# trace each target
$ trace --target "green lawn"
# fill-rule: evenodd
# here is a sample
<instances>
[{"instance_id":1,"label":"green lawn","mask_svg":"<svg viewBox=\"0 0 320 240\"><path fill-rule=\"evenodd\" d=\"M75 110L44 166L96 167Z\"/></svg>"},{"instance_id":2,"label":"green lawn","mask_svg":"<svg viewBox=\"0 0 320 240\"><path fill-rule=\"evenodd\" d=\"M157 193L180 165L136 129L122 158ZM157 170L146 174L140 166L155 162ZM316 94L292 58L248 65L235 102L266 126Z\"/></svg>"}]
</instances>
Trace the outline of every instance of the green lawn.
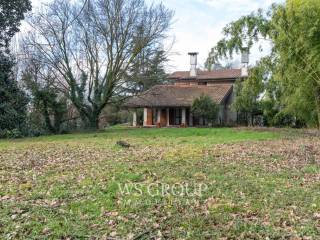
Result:
<instances>
[{"instance_id":1,"label":"green lawn","mask_svg":"<svg viewBox=\"0 0 320 240\"><path fill-rule=\"evenodd\" d=\"M257 131L241 129L216 128L208 129L137 129L118 127L99 132L51 136L0 142L0 239L220 239L307 239L318 239L320 235L320 168L318 164L320 153L320 138L299 134L287 134L291 131ZM124 148L115 144L120 140L130 143L131 148Z\"/></svg>"}]
</instances>

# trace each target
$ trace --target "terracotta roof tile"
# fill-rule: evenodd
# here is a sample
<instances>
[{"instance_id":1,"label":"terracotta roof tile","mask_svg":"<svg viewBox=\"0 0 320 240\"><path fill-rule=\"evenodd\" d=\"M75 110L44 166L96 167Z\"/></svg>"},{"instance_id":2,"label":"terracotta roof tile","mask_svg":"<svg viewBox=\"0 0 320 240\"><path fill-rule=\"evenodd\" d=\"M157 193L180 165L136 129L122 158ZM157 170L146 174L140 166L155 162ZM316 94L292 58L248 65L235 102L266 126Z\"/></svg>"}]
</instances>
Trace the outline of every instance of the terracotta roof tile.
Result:
<instances>
[{"instance_id":1,"label":"terracotta roof tile","mask_svg":"<svg viewBox=\"0 0 320 240\"><path fill-rule=\"evenodd\" d=\"M158 85L153 87L147 91L137 96L131 98L123 105L126 107L178 107L182 106L187 107L191 106L194 100L203 94L210 96L216 103L221 103L224 99L229 94L232 89L232 84L218 84L211 86L195 86L165 85Z\"/></svg>"},{"instance_id":2,"label":"terracotta roof tile","mask_svg":"<svg viewBox=\"0 0 320 240\"><path fill-rule=\"evenodd\" d=\"M188 79L209 79L207 80L214 79L227 79L240 78L241 76L241 69L225 69L225 70L205 71L198 71L197 76L195 77L190 77L190 72L188 71L179 71L175 72L167 77L170 79L179 79L183 80Z\"/></svg>"}]
</instances>

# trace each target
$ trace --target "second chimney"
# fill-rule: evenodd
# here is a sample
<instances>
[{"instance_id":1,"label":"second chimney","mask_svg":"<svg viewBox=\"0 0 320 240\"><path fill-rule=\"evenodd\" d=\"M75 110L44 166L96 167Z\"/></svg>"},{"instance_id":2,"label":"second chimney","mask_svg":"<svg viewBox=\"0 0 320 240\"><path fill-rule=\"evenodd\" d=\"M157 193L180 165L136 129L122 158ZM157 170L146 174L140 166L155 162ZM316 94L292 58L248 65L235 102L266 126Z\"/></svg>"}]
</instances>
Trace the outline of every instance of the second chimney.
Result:
<instances>
[{"instance_id":1,"label":"second chimney","mask_svg":"<svg viewBox=\"0 0 320 240\"><path fill-rule=\"evenodd\" d=\"M241 53L241 61L242 65L241 70L241 77L248 77L248 72L249 56L249 48L243 48L243 49Z\"/></svg>"},{"instance_id":2,"label":"second chimney","mask_svg":"<svg viewBox=\"0 0 320 240\"><path fill-rule=\"evenodd\" d=\"M197 57L198 53L196 52L189 52L188 55L190 55L190 66L191 64L190 73L190 77L196 77L197 75Z\"/></svg>"}]
</instances>

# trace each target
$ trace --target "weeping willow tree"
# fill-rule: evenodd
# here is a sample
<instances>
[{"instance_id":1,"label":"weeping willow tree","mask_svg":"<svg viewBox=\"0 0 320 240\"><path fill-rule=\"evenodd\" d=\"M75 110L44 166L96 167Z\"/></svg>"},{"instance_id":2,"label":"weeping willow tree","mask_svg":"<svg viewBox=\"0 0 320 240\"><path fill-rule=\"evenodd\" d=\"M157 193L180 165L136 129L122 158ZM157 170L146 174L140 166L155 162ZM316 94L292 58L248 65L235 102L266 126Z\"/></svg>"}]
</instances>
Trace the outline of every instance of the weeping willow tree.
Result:
<instances>
[{"instance_id":1,"label":"weeping willow tree","mask_svg":"<svg viewBox=\"0 0 320 240\"><path fill-rule=\"evenodd\" d=\"M254 90L252 95L248 94L248 90L238 93L244 97L250 98L255 97L257 101L263 92L277 104L279 111L290 113L297 119L303 121L310 126L316 125L320 127L320 20L320 2L317 0L288 0L283 4L273 4L266 13L261 10L241 18L227 25L224 29L224 36L210 52L207 62L213 63L222 58L227 58L232 56L241 52L247 47L251 48L262 39L270 41L272 48L270 55L262 59L250 72L249 78L256 78L259 87L264 82L264 87L260 89L261 93L257 95ZM249 83L244 82L242 89L250 88Z\"/></svg>"}]
</instances>

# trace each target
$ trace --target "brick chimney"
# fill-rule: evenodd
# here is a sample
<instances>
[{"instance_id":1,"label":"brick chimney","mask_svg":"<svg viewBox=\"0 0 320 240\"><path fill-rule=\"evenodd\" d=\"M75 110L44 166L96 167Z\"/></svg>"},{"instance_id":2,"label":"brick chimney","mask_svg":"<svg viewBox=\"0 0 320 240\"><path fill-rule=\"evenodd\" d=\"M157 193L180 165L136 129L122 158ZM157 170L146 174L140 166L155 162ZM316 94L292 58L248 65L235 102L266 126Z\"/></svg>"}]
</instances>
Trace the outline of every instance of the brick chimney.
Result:
<instances>
[{"instance_id":1,"label":"brick chimney","mask_svg":"<svg viewBox=\"0 0 320 240\"><path fill-rule=\"evenodd\" d=\"M196 52L189 52L188 55L190 55L190 66L191 64L190 73L190 77L196 77L197 75L197 57L198 53Z\"/></svg>"}]
</instances>

